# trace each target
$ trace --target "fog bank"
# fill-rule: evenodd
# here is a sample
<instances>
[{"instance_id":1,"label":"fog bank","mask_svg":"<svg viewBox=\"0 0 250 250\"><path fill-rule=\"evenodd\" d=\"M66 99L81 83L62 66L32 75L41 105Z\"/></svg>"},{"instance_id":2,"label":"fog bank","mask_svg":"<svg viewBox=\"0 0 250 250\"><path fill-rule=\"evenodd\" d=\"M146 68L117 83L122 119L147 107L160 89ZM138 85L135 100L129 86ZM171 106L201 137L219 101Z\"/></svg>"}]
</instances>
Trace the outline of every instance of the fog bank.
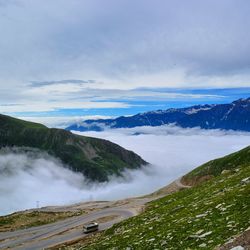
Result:
<instances>
[{"instance_id":1,"label":"fog bank","mask_svg":"<svg viewBox=\"0 0 250 250\"><path fill-rule=\"evenodd\" d=\"M168 182L182 175L196 167L210 160L232 153L250 145L250 133L244 132L213 130L205 130L198 128L191 128L186 129L171 125L163 125L165 126L153 127L148 126L132 128L107 130L103 132L75 132L77 134L107 139L135 152L147 161L154 165L156 171L159 175L159 184L163 185Z\"/></svg>"},{"instance_id":2,"label":"fog bank","mask_svg":"<svg viewBox=\"0 0 250 250\"><path fill-rule=\"evenodd\" d=\"M154 128L146 127L127 129L120 129L101 132L85 132L80 134L107 139L135 152L147 161L151 163L151 165L140 170L128 171L124 172L124 178L111 177L109 183L95 184L89 184L81 174L72 172L68 169L58 160L43 153L36 151L27 153L19 150L0 150L0 215L1 215L24 209L37 207L36 206L38 200L40 206L68 204L81 201L98 200L106 200L119 199L127 197L140 195L152 192L165 185L197 166L209 160L217 158L238 150L250 144L250 133L225 132L217 130L184 129L171 126L163 126Z\"/></svg>"}]
</instances>

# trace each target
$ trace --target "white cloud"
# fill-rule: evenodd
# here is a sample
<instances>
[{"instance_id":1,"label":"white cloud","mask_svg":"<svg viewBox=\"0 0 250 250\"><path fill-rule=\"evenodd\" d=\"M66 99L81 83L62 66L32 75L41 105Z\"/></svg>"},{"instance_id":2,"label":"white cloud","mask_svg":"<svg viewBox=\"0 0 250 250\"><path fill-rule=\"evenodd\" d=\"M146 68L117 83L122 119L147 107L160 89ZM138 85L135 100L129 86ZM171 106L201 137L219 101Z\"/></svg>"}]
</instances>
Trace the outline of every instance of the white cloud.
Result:
<instances>
[{"instance_id":1,"label":"white cloud","mask_svg":"<svg viewBox=\"0 0 250 250\"><path fill-rule=\"evenodd\" d=\"M89 116L85 115L87 116L60 116L52 117L54 116L46 117L41 116L35 117L34 116L28 117L18 117L21 119L28 121L40 123L45 125L49 127L64 128L76 123L80 123L84 120L93 119L108 119L113 117L107 116L93 115Z\"/></svg>"},{"instance_id":2,"label":"white cloud","mask_svg":"<svg viewBox=\"0 0 250 250\"><path fill-rule=\"evenodd\" d=\"M33 154L25 155L21 152L14 153L9 151L7 154L0 153L0 208L1 214L23 209L36 207L36 200L40 201L41 206L51 205L68 204L74 202L93 200L106 200L119 199L127 197L140 195L152 192L163 186L201 164L209 160L217 158L238 150L249 145L250 137L249 133L226 132L217 130L213 131L196 129L185 129L167 126L153 128L140 128L116 130L101 132L97 132L77 133L107 139L119 144L126 148L134 151L140 155L146 160L152 164L147 168L140 170L128 171L124 174L126 179L118 178L111 178L109 183L89 185L82 176L63 168L62 164L53 158L39 154ZM136 136L132 134L137 132L144 133Z\"/></svg>"},{"instance_id":3,"label":"white cloud","mask_svg":"<svg viewBox=\"0 0 250 250\"><path fill-rule=\"evenodd\" d=\"M87 109L118 108L126 108L137 105L133 104L129 104L129 101L158 101L188 99L190 100L207 99L213 98L220 99L224 97L221 95L181 93L170 91L166 91L162 92L158 91L141 89L117 89L107 88L104 86L97 88L90 88L85 86L85 84L79 84L79 85L71 83L67 84L57 83L56 84L46 85L21 89L16 92L10 93L6 90L3 91L3 96L0 103L0 113L29 112L48 112L60 109ZM1 84L0 86L0 96L1 94Z\"/></svg>"},{"instance_id":4,"label":"white cloud","mask_svg":"<svg viewBox=\"0 0 250 250\"><path fill-rule=\"evenodd\" d=\"M250 19L248 14L249 2L243 1L221 0L219 4L216 0L201 3L197 0L183 1L181 7L177 2L169 0L146 1L120 0L107 0L103 2L99 0L71 1L28 0L10 1L1 1L0 8L0 30L2 39L0 41L0 98L2 104L11 104L16 103L27 104L26 111L32 111L29 106L39 106L33 111L49 111L57 106L53 104L45 108L43 102L58 100L59 95L68 97L63 100L65 107L70 105L71 97L84 99L86 95L82 85L102 89L121 89L125 90L144 87L231 87L250 86L249 56L250 52L250 37L248 33ZM31 89L30 82L41 87L46 84L48 88ZM111 98L107 91L103 91L102 99ZM82 79L95 79L95 82L81 83ZM67 84L65 79L80 79ZM15 105L15 112L24 110Z\"/></svg>"},{"instance_id":5,"label":"white cloud","mask_svg":"<svg viewBox=\"0 0 250 250\"><path fill-rule=\"evenodd\" d=\"M22 104L0 105L0 113L5 113L26 112L45 112L54 111L62 109L82 109L107 108L125 108L130 107L130 105L126 103L118 102L103 102L81 101L67 101L66 103L62 101L48 102L50 101L41 103L34 101L35 102L30 102Z\"/></svg>"},{"instance_id":6,"label":"white cloud","mask_svg":"<svg viewBox=\"0 0 250 250\"><path fill-rule=\"evenodd\" d=\"M147 161L155 166L159 166L161 170L165 174L163 179L167 177L167 180L176 178L176 177L209 160L214 159L238 150L249 145L250 139L250 133L244 132L213 130L203 130L198 128L184 129L179 127L165 125L167 126L153 127L140 127L129 129L114 129L102 132L74 132L78 134L102 138L107 139L135 152L143 157ZM164 185L164 180L161 184Z\"/></svg>"}]
</instances>

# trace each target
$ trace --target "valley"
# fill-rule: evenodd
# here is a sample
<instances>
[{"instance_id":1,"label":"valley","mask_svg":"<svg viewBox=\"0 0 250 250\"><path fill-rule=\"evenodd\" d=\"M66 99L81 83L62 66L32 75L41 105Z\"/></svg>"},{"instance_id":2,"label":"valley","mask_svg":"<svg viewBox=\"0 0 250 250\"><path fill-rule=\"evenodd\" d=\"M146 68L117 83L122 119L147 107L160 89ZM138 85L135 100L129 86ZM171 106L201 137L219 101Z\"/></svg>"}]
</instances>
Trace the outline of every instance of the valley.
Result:
<instances>
[{"instance_id":1,"label":"valley","mask_svg":"<svg viewBox=\"0 0 250 250\"><path fill-rule=\"evenodd\" d=\"M98 137L106 141L108 140L138 154L146 161L152 164L138 169L127 169L121 177L111 176L109 182L100 183L94 182L89 182L81 173L73 171L68 167L63 164L56 158L46 154L35 151L27 151L14 149L1 151L0 156L1 173L0 178L0 214L4 215L18 211L37 207L37 200L39 207L54 206L63 206L74 203L92 201L111 201L146 195L160 189L169 183L207 161L229 154L249 145L250 138L247 133L218 131L213 131L194 129L182 129L177 127L161 126L163 127L145 128L136 128L124 130L117 130L98 133L99 132L89 132L81 134L86 137ZM140 135L133 134L140 131Z\"/></svg>"},{"instance_id":2,"label":"valley","mask_svg":"<svg viewBox=\"0 0 250 250\"><path fill-rule=\"evenodd\" d=\"M109 201L91 202L74 204L69 206L49 207L44 207L40 209L34 209L7 216L9 220L26 215L27 219L35 213L37 224L42 222L44 212L53 216L62 214L67 215L68 219L64 219L62 215L55 224L53 221L47 222L48 226L44 221L45 226L37 226L29 224L23 224L22 227L27 229L16 229L12 232L1 227L0 238L0 248L3 249L7 248L16 249L32 249L55 248L59 245L69 244L71 242L77 242L88 235L84 235L82 227L83 224L94 220L100 223L100 231L108 229L117 223L128 218L136 216L144 211L148 203L168 194L174 193L184 188L190 188L180 183L179 179L156 192L143 197L138 197L115 201ZM0 226L5 219L4 217L0 217ZM26 221L30 224L30 220Z\"/></svg>"},{"instance_id":3,"label":"valley","mask_svg":"<svg viewBox=\"0 0 250 250\"><path fill-rule=\"evenodd\" d=\"M0 247L4 249L10 247L14 249L38 249L42 248L63 249L112 249L117 246L121 249L131 248L139 249L142 244L144 249L161 248L166 246L170 249L200 248L213 249L222 245L231 239L231 243L241 234L248 230L250 223L246 218L250 218L249 213L250 175L249 163L250 148L248 147L240 151L200 166L180 179L178 179L169 185L154 193L146 196L110 202L98 202L80 203L65 207L46 207L36 211L45 212L88 211L86 215L82 215L43 226L11 232L0 233ZM83 239L82 224L93 220L100 221L100 231L106 230ZM199 182L192 181L192 187L184 184L188 180L197 180L196 175L200 176ZM210 179L200 177L207 176L207 167L209 165ZM248 245L249 241L245 239L240 243Z\"/></svg>"},{"instance_id":4,"label":"valley","mask_svg":"<svg viewBox=\"0 0 250 250\"><path fill-rule=\"evenodd\" d=\"M0 155L2 188L7 190L5 185L19 179L21 185L8 191L14 196L4 196L8 203L15 195L30 189L29 202L34 202L34 196L39 204L47 195L51 200L47 204L56 204L55 197L60 194L64 195L70 191L73 199L86 200L70 205L43 206L0 217L0 249L49 249L115 249L118 245L120 249L165 249L194 249L199 248L212 249L220 247L228 242L233 243L237 235L248 234L249 221L243 219L249 217L249 175L250 151L249 147L241 148L248 145L250 133L215 130L203 130L199 128L183 128L172 125L123 128L101 132L71 132L60 129L50 129L40 124L28 122L10 117L0 115L1 147ZM93 221L100 223L99 232L88 235L83 233L83 225ZM45 181L53 186L53 192L49 191L44 185ZM210 161L192 170L193 166L200 164L209 159ZM211 159L228 153L233 153L215 160ZM244 237L242 244L248 244ZM62 199L69 205L68 199ZM44 190L39 190L40 184ZM234 153L235 149L242 149Z\"/></svg>"},{"instance_id":5,"label":"valley","mask_svg":"<svg viewBox=\"0 0 250 250\"><path fill-rule=\"evenodd\" d=\"M0 250L250 250L250 14L250 1L216 0L195 0L185 1L163 0L152 1L116 0L0 0L0 229Z\"/></svg>"}]
</instances>

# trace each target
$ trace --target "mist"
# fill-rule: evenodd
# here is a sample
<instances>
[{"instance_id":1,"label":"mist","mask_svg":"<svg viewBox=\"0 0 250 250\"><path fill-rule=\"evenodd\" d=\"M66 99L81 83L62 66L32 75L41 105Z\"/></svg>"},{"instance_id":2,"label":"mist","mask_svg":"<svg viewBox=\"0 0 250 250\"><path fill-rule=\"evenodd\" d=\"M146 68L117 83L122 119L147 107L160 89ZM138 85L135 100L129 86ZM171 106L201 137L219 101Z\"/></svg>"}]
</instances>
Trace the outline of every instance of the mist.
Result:
<instances>
[{"instance_id":1,"label":"mist","mask_svg":"<svg viewBox=\"0 0 250 250\"><path fill-rule=\"evenodd\" d=\"M144 159L150 163L150 165L139 170L130 170L123 173L124 178L111 176L109 182L105 183L89 183L82 174L72 172L59 160L39 151L31 151L16 149L6 149L0 151L0 215L8 214L17 211L36 207L39 201L39 206L60 205L64 205L82 201L99 200L113 200L150 193L164 186L192 169L209 160L217 158L238 150L250 144L250 133L228 132L217 130L184 129L173 126L163 126L159 127L144 127L129 129L119 129L100 132L76 132L79 134L107 139L137 153Z\"/></svg>"}]
</instances>

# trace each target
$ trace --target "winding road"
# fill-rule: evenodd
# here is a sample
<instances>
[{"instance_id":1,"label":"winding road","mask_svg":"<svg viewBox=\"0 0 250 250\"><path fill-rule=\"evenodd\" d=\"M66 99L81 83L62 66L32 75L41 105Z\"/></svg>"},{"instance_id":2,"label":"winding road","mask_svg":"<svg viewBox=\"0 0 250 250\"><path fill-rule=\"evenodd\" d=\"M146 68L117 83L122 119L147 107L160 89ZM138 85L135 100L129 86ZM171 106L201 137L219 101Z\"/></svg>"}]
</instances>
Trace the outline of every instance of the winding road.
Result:
<instances>
[{"instance_id":1,"label":"winding road","mask_svg":"<svg viewBox=\"0 0 250 250\"><path fill-rule=\"evenodd\" d=\"M152 195L141 197L133 198L112 202L93 202L92 205L100 210L83 215L66 219L61 221L41 226L9 232L4 232L0 233L0 249L27 250L37 250L44 249L55 246L82 238L86 236L83 232L82 225L100 219L110 217L104 222L99 224L99 230L104 230L123 220L136 215L142 210L145 204L182 188L188 188L191 186L186 186L181 183L181 178L180 178L160 190L164 190L164 194ZM81 207L81 209L88 207L91 203L85 203L69 206L71 207L60 207L60 212L64 209L69 210ZM48 211L56 211L59 209L55 207ZM40 211L45 211L50 208L45 208Z\"/></svg>"},{"instance_id":2,"label":"winding road","mask_svg":"<svg viewBox=\"0 0 250 250\"><path fill-rule=\"evenodd\" d=\"M100 223L99 227L100 231L108 228L122 220L136 215L136 212L132 210L124 208L109 208L89 214L68 219L54 223L46 225L12 232L8 232L0 233L0 249L20 249L27 250L42 249L54 246L65 242L74 240L86 236L83 232L82 225L91 221L96 220L109 216L119 216L112 220L104 223Z\"/></svg>"}]
</instances>

